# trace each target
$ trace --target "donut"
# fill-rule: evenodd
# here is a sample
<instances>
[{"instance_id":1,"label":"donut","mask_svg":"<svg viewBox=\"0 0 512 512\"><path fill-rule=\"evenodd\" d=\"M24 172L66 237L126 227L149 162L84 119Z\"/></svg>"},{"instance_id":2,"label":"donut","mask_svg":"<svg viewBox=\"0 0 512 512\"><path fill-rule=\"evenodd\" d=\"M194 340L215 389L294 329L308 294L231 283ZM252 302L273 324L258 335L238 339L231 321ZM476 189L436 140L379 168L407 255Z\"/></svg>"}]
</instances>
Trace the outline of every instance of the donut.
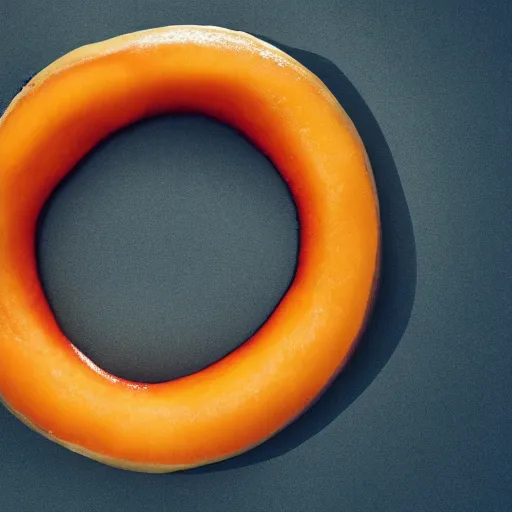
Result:
<instances>
[{"instance_id":1,"label":"donut","mask_svg":"<svg viewBox=\"0 0 512 512\"><path fill-rule=\"evenodd\" d=\"M378 199L369 160L362 142L351 120L324 84L308 70L281 50L248 34L215 27L173 26L137 32L79 48L56 60L28 82L0 118L0 398L7 408L27 425L66 448L106 464L135 471L169 472L203 465L232 457L260 444L297 418L320 396L347 362L367 322L378 282L381 238ZM296 273L290 287L264 325L242 345L222 359L195 373L175 380L153 384L129 381L105 372L79 350L63 334L46 299L38 274L35 249L36 225L41 208L61 179L98 143L121 128L147 117L177 113L203 113L235 127L267 155L287 182L297 207L300 243Z\"/></svg>"}]
</instances>

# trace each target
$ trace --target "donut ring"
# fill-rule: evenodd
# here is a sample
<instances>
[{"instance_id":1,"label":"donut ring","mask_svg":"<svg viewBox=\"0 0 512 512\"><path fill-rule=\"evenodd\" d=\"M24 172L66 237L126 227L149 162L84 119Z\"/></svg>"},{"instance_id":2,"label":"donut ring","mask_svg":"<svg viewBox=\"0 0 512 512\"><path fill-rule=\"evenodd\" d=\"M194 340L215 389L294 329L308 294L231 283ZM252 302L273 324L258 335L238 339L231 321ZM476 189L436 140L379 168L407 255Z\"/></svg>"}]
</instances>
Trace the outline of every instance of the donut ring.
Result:
<instances>
[{"instance_id":1,"label":"donut ring","mask_svg":"<svg viewBox=\"0 0 512 512\"><path fill-rule=\"evenodd\" d=\"M380 246L380 227L378 203L370 165L363 145L352 122L322 82L287 54L247 34L214 27L178 26L138 32L80 48L60 58L34 77L13 101L0 120L0 398L21 420L58 444L107 464L136 471L163 472L185 469L229 458L263 442L300 415L326 388L348 359L368 318L378 278ZM197 112L212 116L239 129L271 159L287 181L297 205L300 227L299 263L293 283L269 319L254 336L227 357L194 374L159 385L130 382L105 373L80 352L62 333L47 302L38 277L34 243L37 218L44 203L65 174L101 140L123 127L145 117L174 112Z\"/></svg>"}]
</instances>

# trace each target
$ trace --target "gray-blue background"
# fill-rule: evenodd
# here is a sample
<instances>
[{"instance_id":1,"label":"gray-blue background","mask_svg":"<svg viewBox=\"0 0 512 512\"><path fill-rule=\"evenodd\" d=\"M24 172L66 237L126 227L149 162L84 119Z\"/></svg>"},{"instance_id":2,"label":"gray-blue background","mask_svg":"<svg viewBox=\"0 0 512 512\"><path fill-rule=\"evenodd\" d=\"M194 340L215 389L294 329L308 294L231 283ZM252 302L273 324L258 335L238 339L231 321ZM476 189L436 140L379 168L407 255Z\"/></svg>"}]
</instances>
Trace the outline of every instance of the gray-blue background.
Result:
<instances>
[{"instance_id":1,"label":"gray-blue background","mask_svg":"<svg viewBox=\"0 0 512 512\"><path fill-rule=\"evenodd\" d=\"M135 474L109 468L70 453L35 434L0 408L0 512L145 511L329 512L334 511L510 511L512 506L512 245L511 241L512 11L510 1L438 0L408 2L311 0L294 3L281 0L82 0L0 0L0 101L6 106L24 79L74 47L130 31L169 24L213 24L247 31L272 40L312 69L329 85L356 123L370 152L382 204L385 261L382 287L368 332L349 367L311 411L268 443L242 457L201 470L161 476ZM131 128L97 148L56 192L41 219L38 248L43 282L61 325L78 346L104 367L126 377L155 380L178 376L203 367L239 345L271 312L293 275L298 238L294 207L284 184L268 162L233 130L200 117L153 120Z\"/></svg>"}]
</instances>

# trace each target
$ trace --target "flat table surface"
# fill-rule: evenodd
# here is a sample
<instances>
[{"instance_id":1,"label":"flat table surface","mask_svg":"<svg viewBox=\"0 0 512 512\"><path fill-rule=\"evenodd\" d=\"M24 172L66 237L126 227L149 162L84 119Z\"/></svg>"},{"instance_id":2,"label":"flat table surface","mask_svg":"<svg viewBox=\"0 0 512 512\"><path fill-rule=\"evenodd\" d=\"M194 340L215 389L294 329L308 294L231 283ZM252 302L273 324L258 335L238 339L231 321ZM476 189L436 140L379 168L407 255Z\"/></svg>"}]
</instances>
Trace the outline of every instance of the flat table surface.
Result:
<instances>
[{"instance_id":1,"label":"flat table surface","mask_svg":"<svg viewBox=\"0 0 512 512\"><path fill-rule=\"evenodd\" d=\"M512 8L509 1L443 0L396 1L282 0L51 0L0 0L0 104L5 107L26 79L63 54L79 46L132 31L172 24L216 25L249 32L272 42L306 65L326 83L355 122L371 157L379 194L383 227L383 268L381 289L367 332L348 367L312 409L270 441L243 456L202 469L167 475L137 474L110 468L76 455L40 437L0 407L0 512L148 511L291 512L383 511L508 512L512 506L512 151ZM293 278L298 244L296 210L286 185L268 160L233 129L199 115L155 118L121 131L94 150L57 189L41 215L37 243L41 280L61 327L73 342L101 366L124 377L154 382L174 378L201 369L240 345L268 317Z\"/></svg>"}]
</instances>

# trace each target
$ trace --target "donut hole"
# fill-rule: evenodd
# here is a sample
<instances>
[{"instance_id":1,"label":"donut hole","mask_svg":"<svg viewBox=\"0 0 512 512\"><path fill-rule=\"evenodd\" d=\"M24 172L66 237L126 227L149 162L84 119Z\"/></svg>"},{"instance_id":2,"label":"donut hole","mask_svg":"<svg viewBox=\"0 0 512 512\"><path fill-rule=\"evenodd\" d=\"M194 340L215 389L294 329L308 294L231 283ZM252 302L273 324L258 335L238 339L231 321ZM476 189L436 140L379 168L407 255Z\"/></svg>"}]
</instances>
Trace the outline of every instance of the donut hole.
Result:
<instances>
[{"instance_id":1,"label":"donut hole","mask_svg":"<svg viewBox=\"0 0 512 512\"><path fill-rule=\"evenodd\" d=\"M238 347L262 325L279 302L293 279L298 254L298 226L295 206L287 186L272 164L248 141L232 128L204 116L179 115L154 118L124 129L98 146L62 181L45 206L39 218L37 248L39 270L44 290L61 329L74 344L100 367L117 376L140 382L160 382L191 374L213 363Z\"/></svg>"}]
</instances>

